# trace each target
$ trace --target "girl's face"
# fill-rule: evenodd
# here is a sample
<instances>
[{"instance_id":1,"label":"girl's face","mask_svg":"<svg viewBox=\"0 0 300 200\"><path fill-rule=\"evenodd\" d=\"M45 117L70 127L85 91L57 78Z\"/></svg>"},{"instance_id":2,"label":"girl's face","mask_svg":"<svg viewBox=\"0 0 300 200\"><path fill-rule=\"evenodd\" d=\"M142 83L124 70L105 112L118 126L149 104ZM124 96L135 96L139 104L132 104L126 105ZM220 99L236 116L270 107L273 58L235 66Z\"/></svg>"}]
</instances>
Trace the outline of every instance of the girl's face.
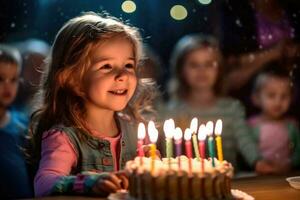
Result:
<instances>
[{"instance_id":1,"label":"girl's face","mask_svg":"<svg viewBox=\"0 0 300 200\"><path fill-rule=\"evenodd\" d=\"M133 95L137 85L136 68L133 46L128 40L122 39L114 39L97 46L91 54L91 66L85 79L86 81L86 93L88 101L86 103L87 109L91 106L95 106L98 108L115 111L119 111L125 108L127 104Z\"/></svg>"},{"instance_id":2,"label":"girl's face","mask_svg":"<svg viewBox=\"0 0 300 200\"><path fill-rule=\"evenodd\" d=\"M189 87L193 90L202 90L213 89L215 85L217 79L218 73L218 55L217 51L211 48L202 48L193 51L187 55L184 63L183 70L183 76L185 80Z\"/></svg>"},{"instance_id":3,"label":"girl's face","mask_svg":"<svg viewBox=\"0 0 300 200\"><path fill-rule=\"evenodd\" d=\"M14 100L16 96L18 88L19 75L17 65L9 63L0 63L0 106L3 107L8 107Z\"/></svg>"},{"instance_id":4,"label":"girl's face","mask_svg":"<svg viewBox=\"0 0 300 200\"><path fill-rule=\"evenodd\" d=\"M270 77L264 84L261 89L261 90L258 95L258 102L260 105L262 110L265 114L271 118L276 119L280 118L282 115L286 113L289 107L291 100L291 90L289 81L286 79L279 78L275 77Z\"/></svg>"}]
</instances>

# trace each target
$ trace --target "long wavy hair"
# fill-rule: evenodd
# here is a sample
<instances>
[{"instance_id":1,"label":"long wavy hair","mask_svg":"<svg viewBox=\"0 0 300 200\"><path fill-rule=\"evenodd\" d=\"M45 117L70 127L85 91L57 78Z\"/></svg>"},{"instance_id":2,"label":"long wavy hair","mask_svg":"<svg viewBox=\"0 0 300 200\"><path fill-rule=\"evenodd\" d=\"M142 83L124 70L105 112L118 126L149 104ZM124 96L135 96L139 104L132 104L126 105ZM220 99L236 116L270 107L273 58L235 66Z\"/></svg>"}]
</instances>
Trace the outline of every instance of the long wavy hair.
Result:
<instances>
[{"instance_id":1,"label":"long wavy hair","mask_svg":"<svg viewBox=\"0 0 300 200\"><path fill-rule=\"evenodd\" d=\"M222 63L222 58L219 46L217 39L212 36L208 35L200 34L190 34L181 38L176 44L172 53L170 61L172 76L172 78L169 83L168 87L171 98L178 99L184 99L188 96L190 91L190 87L187 82L185 77L183 75L183 68L186 62L187 56L193 52L200 49L205 49L212 48L218 55L219 60L218 61L218 76L215 84L213 89L214 89L215 94L219 96L223 94L222 79L223 70Z\"/></svg>"},{"instance_id":2,"label":"long wavy hair","mask_svg":"<svg viewBox=\"0 0 300 200\"><path fill-rule=\"evenodd\" d=\"M142 58L142 42L141 37L137 29L122 22L120 20L104 14L101 16L93 12L89 12L83 14L68 21L59 31L56 37L49 56L46 61L46 65L44 73L41 80L40 87L35 99L35 107L31 119L29 139L31 140L30 151L31 161L39 161L40 157L42 134L58 123L67 126L71 126L82 130L88 134L89 130L85 122L85 116L86 112L84 104L85 100L85 95L82 86L83 78L91 64L90 55L95 46L114 38L119 37L127 39L133 46L136 66ZM139 80L135 93L125 109L121 113L130 121L144 121L143 112L152 112L151 104L153 97L153 87L147 82ZM81 140L86 140L88 135L83 134L78 136Z\"/></svg>"}]
</instances>

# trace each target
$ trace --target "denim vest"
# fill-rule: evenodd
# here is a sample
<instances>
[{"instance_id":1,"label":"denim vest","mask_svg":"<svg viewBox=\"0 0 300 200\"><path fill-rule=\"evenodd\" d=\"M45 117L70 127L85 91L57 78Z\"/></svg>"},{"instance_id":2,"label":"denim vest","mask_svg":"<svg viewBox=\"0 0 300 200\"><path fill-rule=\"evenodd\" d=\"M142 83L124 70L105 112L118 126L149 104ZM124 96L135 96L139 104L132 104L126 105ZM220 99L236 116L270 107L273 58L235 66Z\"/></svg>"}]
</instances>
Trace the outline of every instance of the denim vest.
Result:
<instances>
[{"instance_id":1,"label":"denim vest","mask_svg":"<svg viewBox=\"0 0 300 200\"><path fill-rule=\"evenodd\" d=\"M66 127L61 125L54 127L54 128L64 132L68 136L76 151L77 157L77 165L73 170L72 168L71 174L76 174L84 171L107 172L114 171L114 166L115 164L112 155L110 147L110 142L106 140L93 137L89 134L86 134L88 137L87 141L81 141L78 136L81 134L85 134L82 130L77 129L73 127ZM136 124L130 124L130 122L125 120L118 117L117 119L121 131L120 146L119 169L123 169L125 165L128 160L132 160L136 155L136 150L137 132L137 128Z\"/></svg>"}]
</instances>

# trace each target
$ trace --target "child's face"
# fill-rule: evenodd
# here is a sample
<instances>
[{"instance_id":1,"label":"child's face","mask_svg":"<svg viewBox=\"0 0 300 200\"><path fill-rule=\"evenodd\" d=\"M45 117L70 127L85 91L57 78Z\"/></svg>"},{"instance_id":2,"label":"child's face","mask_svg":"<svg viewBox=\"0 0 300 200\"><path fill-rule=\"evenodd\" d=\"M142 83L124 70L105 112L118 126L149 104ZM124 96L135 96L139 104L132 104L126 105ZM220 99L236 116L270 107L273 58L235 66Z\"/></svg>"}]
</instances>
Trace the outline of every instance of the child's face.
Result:
<instances>
[{"instance_id":1,"label":"child's face","mask_svg":"<svg viewBox=\"0 0 300 200\"><path fill-rule=\"evenodd\" d=\"M202 90L213 89L214 86L216 82L218 74L218 52L211 48L202 48L192 52L187 55L183 68L183 75L185 80L190 87L194 90Z\"/></svg>"},{"instance_id":2,"label":"child's face","mask_svg":"<svg viewBox=\"0 0 300 200\"><path fill-rule=\"evenodd\" d=\"M3 107L8 107L14 100L16 96L18 88L19 75L17 65L9 63L6 63L0 62L0 106Z\"/></svg>"},{"instance_id":3,"label":"child's face","mask_svg":"<svg viewBox=\"0 0 300 200\"><path fill-rule=\"evenodd\" d=\"M125 108L127 104L133 95L137 84L136 69L136 65L134 57L133 45L128 41L124 39L114 39L96 47L91 56L91 66L86 77L86 88L88 100L86 103L87 110L91 105L108 110L119 111Z\"/></svg>"},{"instance_id":4,"label":"child's face","mask_svg":"<svg viewBox=\"0 0 300 200\"><path fill-rule=\"evenodd\" d=\"M283 79L274 77L270 77L264 84L262 87L258 97L259 103L263 112L268 116L271 118L276 119L280 118L282 115L286 113L289 107L291 100L291 90L288 79Z\"/></svg>"}]
</instances>

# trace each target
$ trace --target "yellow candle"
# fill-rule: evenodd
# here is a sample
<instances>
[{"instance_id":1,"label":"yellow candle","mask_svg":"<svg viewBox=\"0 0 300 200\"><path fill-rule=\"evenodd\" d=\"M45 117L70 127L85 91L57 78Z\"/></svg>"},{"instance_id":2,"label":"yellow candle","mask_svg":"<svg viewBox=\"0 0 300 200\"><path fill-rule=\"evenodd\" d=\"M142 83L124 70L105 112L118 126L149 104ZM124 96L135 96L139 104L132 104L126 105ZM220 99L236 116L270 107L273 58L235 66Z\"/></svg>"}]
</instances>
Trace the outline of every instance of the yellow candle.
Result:
<instances>
[{"instance_id":1,"label":"yellow candle","mask_svg":"<svg viewBox=\"0 0 300 200\"><path fill-rule=\"evenodd\" d=\"M151 144L150 152L151 158L151 173L155 172L154 171L155 165L156 151L156 145L155 144Z\"/></svg>"},{"instance_id":2,"label":"yellow candle","mask_svg":"<svg viewBox=\"0 0 300 200\"><path fill-rule=\"evenodd\" d=\"M221 136L217 136L216 138L217 152L219 161L223 161L223 157L222 146L222 141Z\"/></svg>"},{"instance_id":3,"label":"yellow candle","mask_svg":"<svg viewBox=\"0 0 300 200\"><path fill-rule=\"evenodd\" d=\"M156 149L156 142L158 138L158 131L155 126L154 122L150 120L148 124L148 130L149 138L152 144L150 145L150 149L151 165L151 173L153 173L155 168Z\"/></svg>"},{"instance_id":4,"label":"yellow candle","mask_svg":"<svg viewBox=\"0 0 300 200\"><path fill-rule=\"evenodd\" d=\"M218 119L220 120L217 120L215 127L216 142L217 150L218 157L219 161L223 161L223 157L222 144L221 131L222 133L222 120Z\"/></svg>"}]
</instances>

